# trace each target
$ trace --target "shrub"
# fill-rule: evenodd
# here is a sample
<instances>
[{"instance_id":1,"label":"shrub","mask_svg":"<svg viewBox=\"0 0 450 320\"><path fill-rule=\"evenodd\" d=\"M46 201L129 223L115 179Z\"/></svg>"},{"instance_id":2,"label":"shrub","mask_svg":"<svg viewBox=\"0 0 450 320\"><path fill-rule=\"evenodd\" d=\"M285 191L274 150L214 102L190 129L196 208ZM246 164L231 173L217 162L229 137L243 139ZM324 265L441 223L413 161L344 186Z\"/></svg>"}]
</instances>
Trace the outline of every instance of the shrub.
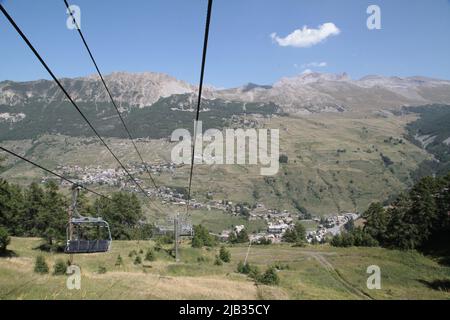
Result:
<instances>
[{"instance_id":1,"label":"shrub","mask_svg":"<svg viewBox=\"0 0 450 320\"><path fill-rule=\"evenodd\" d=\"M141 257L137 255L134 261L134 264L137 265L142 263L142 261Z\"/></svg>"},{"instance_id":2,"label":"shrub","mask_svg":"<svg viewBox=\"0 0 450 320\"><path fill-rule=\"evenodd\" d=\"M230 233L228 241L233 244L241 243L245 243L249 241L249 239L247 231L244 229L239 232L240 233L232 232Z\"/></svg>"},{"instance_id":3,"label":"shrub","mask_svg":"<svg viewBox=\"0 0 450 320\"><path fill-rule=\"evenodd\" d=\"M280 262L276 262L273 266L275 269L280 270L289 270L290 268L291 267L287 264L283 264Z\"/></svg>"},{"instance_id":4,"label":"shrub","mask_svg":"<svg viewBox=\"0 0 450 320\"><path fill-rule=\"evenodd\" d=\"M285 164L288 163L288 156L284 154L283 154L279 156L279 163Z\"/></svg>"},{"instance_id":5,"label":"shrub","mask_svg":"<svg viewBox=\"0 0 450 320\"><path fill-rule=\"evenodd\" d=\"M100 274L105 274L107 272L107 268L103 265L100 265L98 268L97 273Z\"/></svg>"},{"instance_id":6,"label":"shrub","mask_svg":"<svg viewBox=\"0 0 450 320\"><path fill-rule=\"evenodd\" d=\"M305 242L306 235L306 231L305 228L302 223L298 222L294 225L294 227L290 229L289 229L285 232L283 236L283 240L286 242L292 243L296 243L300 244Z\"/></svg>"},{"instance_id":7,"label":"shrub","mask_svg":"<svg viewBox=\"0 0 450 320\"><path fill-rule=\"evenodd\" d=\"M248 262L244 264L241 260L238 264L237 269L237 270L239 273L246 274L250 277L254 279L256 279L259 277L260 273L260 272L257 266L250 265Z\"/></svg>"},{"instance_id":8,"label":"shrub","mask_svg":"<svg viewBox=\"0 0 450 320\"><path fill-rule=\"evenodd\" d=\"M156 259L153 249L148 249L146 253L145 260L148 261L155 261Z\"/></svg>"},{"instance_id":9,"label":"shrub","mask_svg":"<svg viewBox=\"0 0 450 320\"><path fill-rule=\"evenodd\" d=\"M123 264L123 260L120 254L117 256L117 258L115 264L115 266L122 266Z\"/></svg>"},{"instance_id":10,"label":"shrub","mask_svg":"<svg viewBox=\"0 0 450 320\"><path fill-rule=\"evenodd\" d=\"M143 254L144 253L143 249L140 249L139 252L139 254Z\"/></svg>"},{"instance_id":11,"label":"shrub","mask_svg":"<svg viewBox=\"0 0 450 320\"><path fill-rule=\"evenodd\" d=\"M133 250L129 252L128 256L131 257L138 255L137 254L136 250Z\"/></svg>"},{"instance_id":12,"label":"shrub","mask_svg":"<svg viewBox=\"0 0 450 320\"><path fill-rule=\"evenodd\" d=\"M219 256L216 255L214 265L219 266L220 266L224 263L222 261L219 257Z\"/></svg>"},{"instance_id":13,"label":"shrub","mask_svg":"<svg viewBox=\"0 0 450 320\"><path fill-rule=\"evenodd\" d=\"M41 274L46 274L49 272L49 268L43 256L39 255L40 256L37 256L35 261L34 272Z\"/></svg>"},{"instance_id":14,"label":"shrub","mask_svg":"<svg viewBox=\"0 0 450 320\"><path fill-rule=\"evenodd\" d=\"M166 244L173 244L174 242L174 236L173 232L170 232L166 234L158 237L156 240L157 244L160 246Z\"/></svg>"},{"instance_id":15,"label":"shrub","mask_svg":"<svg viewBox=\"0 0 450 320\"><path fill-rule=\"evenodd\" d=\"M223 262L228 263L231 261L231 255L229 251L223 246L222 246L219 253L219 257Z\"/></svg>"},{"instance_id":16,"label":"shrub","mask_svg":"<svg viewBox=\"0 0 450 320\"><path fill-rule=\"evenodd\" d=\"M260 271L258 267L256 266L251 265L247 264L246 269L248 272L249 277L255 280L257 280L260 276Z\"/></svg>"},{"instance_id":17,"label":"shrub","mask_svg":"<svg viewBox=\"0 0 450 320\"><path fill-rule=\"evenodd\" d=\"M275 268L273 267L271 267L265 271L264 274L263 274L257 278L257 281L262 284L269 285L278 285L280 281L279 277Z\"/></svg>"},{"instance_id":18,"label":"shrub","mask_svg":"<svg viewBox=\"0 0 450 320\"><path fill-rule=\"evenodd\" d=\"M6 229L2 227L0 227L0 254L3 253L5 253L7 249L7 247L10 243L10 238L8 233Z\"/></svg>"},{"instance_id":19,"label":"shrub","mask_svg":"<svg viewBox=\"0 0 450 320\"><path fill-rule=\"evenodd\" d=\"M359 227L354 229L350 232L346 232L339 235L334 236L330 242L332 246L339 247L348 247L352 246L367 247L373 247L379 245L378 241L372 237L369 233L363 230L363 229Z\"/></svg>"},{"instance_id":20,"label":"shrub","mask_svg":"<svg viewBox=\"0 0 450 320\"><path fill-rule=\"evenodd\" d=\"M237 272L240 273L244 273L244 263L241 261L240 260L237 266Z\"/></svg>"},{"instance_id":21,"label":"shrub","mask_svg":"<svg viewBox=\"0 0 450 320\"><path fill-rule=\"evenodd\" d=\"M67 265L63 260L59 259L59 261L58 259L54 265L53 270L53 275L66 275Z\"/></svg>"},{"instance_id":22,"label":"shrub","mask_svg":"<svg viewBox=\"0 0 450 320\"><path fill-rule=\"evenodd\" d=\"M194 228L194 236L192 240L192 247L196 248L200 248L204 246L209 247L211 247L215 245L215 240L214 238L204 226L200 225L195 225Z\"/></svg>"}]
</instances>

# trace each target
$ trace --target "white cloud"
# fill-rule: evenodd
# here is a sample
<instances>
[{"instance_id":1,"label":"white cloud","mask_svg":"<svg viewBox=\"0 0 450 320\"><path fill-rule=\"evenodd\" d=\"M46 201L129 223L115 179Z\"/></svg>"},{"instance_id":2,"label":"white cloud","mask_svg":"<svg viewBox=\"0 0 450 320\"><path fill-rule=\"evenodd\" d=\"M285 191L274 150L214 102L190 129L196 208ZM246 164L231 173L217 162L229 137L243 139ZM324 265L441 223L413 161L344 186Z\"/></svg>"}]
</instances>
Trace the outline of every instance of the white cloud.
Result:
<instances>
[{"instance_id":1,"label":"white cloud","mask_svg":"<svg viewBox=\"0 0 450 320\"><path fill-rule=\"evenodd\" d=\"M309 74L314 72L310 69L306 69L301 73L304 74Z\"/></svg>"},{"instance_id":2,"label":"white cloud","mask_svg":"<svg viewBox=\"0 0 450 320\"><path fill-rule=\"evenodd\" d=\"M322 68L327 66L328 65L327 62L309 62L311 63L302 64L300 67L298 64L294 64L294 67L297 68Z\"/></svg>"},{"instance_id":3,"label":"white cloud","mask_svg":"<svg viewBox=\"0 0 450 320\"><path fill-rule=\"evenodd\" d=\"M325 67L327 66L327 62L313 62L303 65L305 67Z\"/></svg>"},{"instance_id":4,"label":"white cloud","mask_svg":"<svg viewBox=\"0 0 450 320\"><path fill-rule=\"evenodd\" d=\"M305 26L301 29L294 30L292 33L283 38L278 36L276 33L273 33L269 36L279 45L284 47L287 46L297 47L299 48L310 47L319 43L323 41L327 38L334 35L338 35L340 31L333 23L329 22L318 26L318 29L311 29Z\"/></svg>"}]
</instances>

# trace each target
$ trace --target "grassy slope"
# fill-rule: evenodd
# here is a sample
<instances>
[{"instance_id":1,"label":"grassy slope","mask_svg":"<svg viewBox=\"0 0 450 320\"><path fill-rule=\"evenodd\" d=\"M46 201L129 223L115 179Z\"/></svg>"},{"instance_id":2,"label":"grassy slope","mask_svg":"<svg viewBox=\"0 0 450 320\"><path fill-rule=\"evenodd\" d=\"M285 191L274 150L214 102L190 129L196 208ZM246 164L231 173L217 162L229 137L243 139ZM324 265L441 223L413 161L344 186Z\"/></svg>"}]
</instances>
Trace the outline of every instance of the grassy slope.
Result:
<instances>
[{"instance_id":1,"label":"grassy slope","mask_svg":"<svg viewBox=\"0 0 450 320\"><path fill-rule=\"evenodd\" d=\"M412 115L387 118L347 114L343 115L322 114L304 118L282 117L265 120L265 127L280 129L280 144L281 152L289 155L289 162L281 167L277 175L268 179L260 176L260 166L226 165L196 165L193 183L193 197L204 200L208 191L214 192L214 198L219 200L226 199L234 201L263 202L266 206L295 211L300 206L306 208L313 213L324 215L341 211L364 211L370 202L384 200L389 196L408 187L411 182L410 173L415 170L420 162L429 157L419 148L407 141L401 145L384 141L390 137L401 139L405 133L404 126L416 117ZM69 138L62 136L43 136L32 145L30 141L12 141L1 143L53 169L57 164L84 165L102 165L116 167L112 158L107 151L92 139ZM165 140L153 140L149 142L139 142L138 145L146 161L164 160L170 161L171 144ZM9 157L6 164L15 165L1 175L6 178L21 183L27 183L34 179L39 181L43 174L29 165L22 163L13 163ZM155 178L160 185L186 187L188 178L188 165L173 174L163 174ZM125 163L139 161L130 143L119 139L107 139L113 149ZM394 161L393 165L385 166L381 157L381 153ZM346 152L336 152L340 149Z\"/></svg>"},{"instance_id":2,"label":"grassy slope","mask_svg":"<svg viewBox=\"0 0 450 320\"><path fill-rule=\"evenodd\" d=\"M435 262L415 252L404 252L375 248L332 248L327 246L295 248L286 245L252 246L248 260L262 269L276 262L289 265L289 269L278 272L282 282L279 287L256 286L245 277L234 272L238 261L244 259L247 251L247 246L231 247L232 259L231 263L220 266L213 266L214 255L218 249L208 250L192 249L185 243L181 250L182 262L177 264L164 252L157 253L157 262L145 262L146 268L134 265L128 254L131 250L145 249L153 245L153 242L115 241L110 254L77 255L74 260L82 269L82 289L78 291L68 291L65 286L66 276L36 275L32 270L35 256L40 253L32 248L39 244L39 239L13 238L10 247L18 256L10 258L0 258L0 299L165 299L262 299L266 298L285 299L361 299L369 297L377 299L450 299L450 293L431 289L425 282L450 279L450 268L439 265ZM374 264L380 266L382 274L382 290L368 290L365 285L368 276L365 272L367 266ZM68 259L65 254L44 254L51 268L57 258ZM113 266L119 253L124 260L124 266L120 267ZM109 271L105 274L97 274L99 265L105 266ZM196 262L199 256L205 257L205 262Z\"/></svg>"}]
</instances>

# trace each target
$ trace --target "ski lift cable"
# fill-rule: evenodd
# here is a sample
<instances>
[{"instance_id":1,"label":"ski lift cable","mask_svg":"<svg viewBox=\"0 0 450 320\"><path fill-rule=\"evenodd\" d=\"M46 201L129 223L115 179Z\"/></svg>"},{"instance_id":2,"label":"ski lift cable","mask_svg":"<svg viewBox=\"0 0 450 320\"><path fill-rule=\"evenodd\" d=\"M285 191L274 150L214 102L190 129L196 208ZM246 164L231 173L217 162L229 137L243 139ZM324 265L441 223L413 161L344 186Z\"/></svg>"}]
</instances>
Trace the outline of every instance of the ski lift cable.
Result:
<instances>
[{"instance_id":1,"label":"ski lift cable","mask_svg":"<svg viewBox=\"0 0 450 320\"><path fill-rule=\"evenodd\" d=\"M60 88L71 103L76 109L85 121L89 126L105 147L119 164L130 179L140 190L147 198L151 199L147 193L131 174L126 168L108 145L100 135L95 128L80 109L64 87L54 74L40 55L19 27L15 22L13 18L9 15L5 8L0 3L0 10L4 15L17 32L25 42L43 66Z\"/></svg>"},{"instance_id":2,"label":"ski lift cable","mask_svg":"<svg viewBox=\"0 0 450 320\"><path fill-rule=\"evenodd\" d=\"M112 200L111 198L91 189L77 183L57 173L38 164L12 151L1 146L0 145L0 150L1 150L28 163L41 169L46 172L51 174L63 180L72 184L72 185L76 185L81 188L88 192L92 193L100 197L110 200Z\"/></svg>"},{"instance_id":3,"label":"ski lift cable","mask_svg":"<svg viewBox=\"0 0 450 320\"><path fill-rule=\"evenodd\" d=\"M67 0L63 0L80 36L83 43L93 63L109 97L111 102L114 107L127 134L146 171L152 183L157 190L158 187L145 162L144 161L142 156L136 145L133 137L130 132L112 95L110 90L107 85L102 74L94 57L87 43L79 25L74 16L69 4Z\"/></svg>"},{"instance_id":4,"label":"ski lift cable","mask_svg":"<svg viewBox=\"0 0 450 320\"><path fill-rule=\"evenodd\" d=\"M203 85L204 77L204 73L206 61L206 57L208 44L209 31L210 25L211 15L213 0L208 0L208 4L207 11L205 27L203 48L201 66L198 97L195 121L193 142L192 143L191 166L190 170L188 190L188 194L186 210L186 215L190 214L189 213L189 206L191 198L191 190L193 174L194 167L195 153L194 155L198 121L199 121L201 101Z\"/></svg>"}]
</instances>

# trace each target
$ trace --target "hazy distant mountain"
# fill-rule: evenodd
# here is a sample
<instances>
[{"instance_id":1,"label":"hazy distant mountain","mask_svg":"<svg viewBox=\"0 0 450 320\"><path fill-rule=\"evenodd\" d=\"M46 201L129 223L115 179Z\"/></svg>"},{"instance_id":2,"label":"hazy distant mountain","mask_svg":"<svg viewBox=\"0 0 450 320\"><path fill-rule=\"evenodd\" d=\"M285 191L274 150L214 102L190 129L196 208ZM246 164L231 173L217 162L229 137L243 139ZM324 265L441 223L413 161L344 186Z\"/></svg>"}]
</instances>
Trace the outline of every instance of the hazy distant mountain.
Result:
<instances>
[{"instance_id":1,"label":"hazy distant mountain","mask_svg":"<svg viewBox=\"0 0 450 320\"><path fill-rule=\"evenodd\" d=\"M431 103L450 103L450 81L419 77L409 77L405 78L395 77L367 76L359 80L351 80L347 74L306 73L295 77L283 78L270 87L258 86L251 88L247 86L214 92L216 96L224 99L257 102L272 102L281 106L285 112L306 114L316 112L340 112L344 110L377 110L387 108L394 108L411 105L421 105Z\"/></svg>"},{"instance_id":2,"label":"hazy distant mountain","mask_svg":"<svg viewBox=\"0 0 450 320\"><path fill-rule=\"evenodd\" d=\"M382 109L433 103L450 103L450 81L419 77L385 77L373 75L364 77L358 80L353 80L346 74L310 73L282 79L272 85L259 85L250 83L238 88L224 89L204 88L204 99L220 99L226 101L243 102L274 103L281 107L285 112L303 114L322 112L342 112L348 110L376 111ZM196 86L161 73L131 73L119 72L107 75L105 79L119 105L126 108L151 106L160 99L177 94L196 94ZM64 101L65 97L53 81L39 80L27 82L18 82L6 81L0 82L0 105L9 106L23 106L34 102L45 103ZM64 78L62 82L74 99L79 102L92 103L109 102L108 97L98 77L90 76L70 79Z\"/></svg>"}]
</instances>

